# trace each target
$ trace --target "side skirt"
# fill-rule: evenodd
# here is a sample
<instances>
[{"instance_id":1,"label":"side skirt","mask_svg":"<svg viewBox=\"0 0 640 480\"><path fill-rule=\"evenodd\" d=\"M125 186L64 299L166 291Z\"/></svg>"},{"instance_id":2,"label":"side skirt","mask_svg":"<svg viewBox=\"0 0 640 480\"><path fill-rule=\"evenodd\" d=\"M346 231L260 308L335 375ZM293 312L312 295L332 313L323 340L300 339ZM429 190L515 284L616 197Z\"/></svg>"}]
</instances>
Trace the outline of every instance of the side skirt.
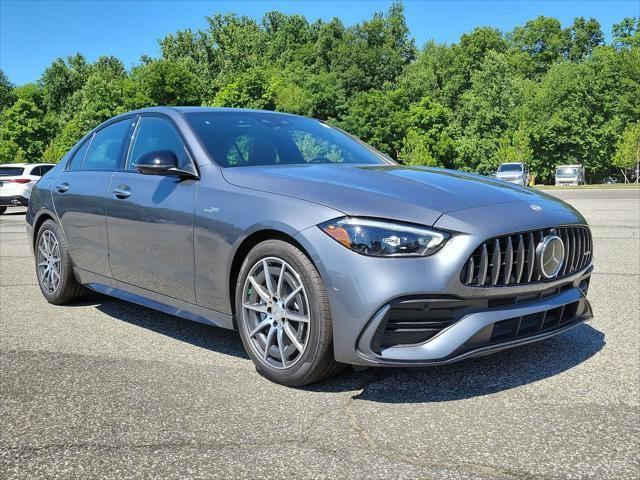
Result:
<instances>
[{"instance_id":1,"label":"side skirt","mask_svg":"<svg viewBox=\"0 0 640 480\"><path fill-rule=\"evenodd\" d=\"M219 312L138 287L104 276L74 267L74 272L79 282L88 288L103 294L141 305L146 307L193 321L227 329L234 329L233 319L231 315Z\"/></svg>"}]
</instances>

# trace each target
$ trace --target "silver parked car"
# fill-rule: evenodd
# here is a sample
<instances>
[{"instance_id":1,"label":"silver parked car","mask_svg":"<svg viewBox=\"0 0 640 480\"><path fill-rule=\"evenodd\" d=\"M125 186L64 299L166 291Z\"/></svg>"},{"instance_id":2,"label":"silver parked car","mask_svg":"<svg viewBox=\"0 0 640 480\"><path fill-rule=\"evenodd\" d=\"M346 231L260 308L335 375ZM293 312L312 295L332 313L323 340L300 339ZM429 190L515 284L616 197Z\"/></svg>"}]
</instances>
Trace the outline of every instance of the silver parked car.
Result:
<instances>
[{"instance_id":1,"label":"silver parked car","mask_svg":"<svg viewBox=\"0 0 640 480\"><path fill-rule=\"evenodd\" d=\"M423 366L443 364L547 338L579 324L592 316L586 294L592 269L592 236L584 218L573 208L552 196L480 176L442 169L403 167L351 136L323 122L292 115L249 110L159 107L124 114L109 120L84 137L33 190L27 218L40 288L49 303L62 304L74 301L87 288L192 320L239 331L244 345L260 374L286 385L303 385L323 380L343 364L370 366Z\"/></svg>"},{"instance_id":2,"label":"silver parked car","mask_svg":"<svg viewBox=\"0 0 640 480\"><path fill-rule=\"evenodd\" d=\"M4 164L0 165L0 215L4 213L9 206L27 206L32 188L39 179L55 166L52 164L46 164L40 163L36 164L18 163L13 164Z\"/></svg>"},{"instance_id":3,"label":"silver parked car","mask_svg":"<svg viewBox=\"0 0 640 480\"><path fill-rule=\"evenodd\" d=\"M502 163L498 169L495 176L500 180L519 185L528 186L530 181L530 175L528 166L524 163L514 162L516 163Z\"/></svg>"}]
</instances>

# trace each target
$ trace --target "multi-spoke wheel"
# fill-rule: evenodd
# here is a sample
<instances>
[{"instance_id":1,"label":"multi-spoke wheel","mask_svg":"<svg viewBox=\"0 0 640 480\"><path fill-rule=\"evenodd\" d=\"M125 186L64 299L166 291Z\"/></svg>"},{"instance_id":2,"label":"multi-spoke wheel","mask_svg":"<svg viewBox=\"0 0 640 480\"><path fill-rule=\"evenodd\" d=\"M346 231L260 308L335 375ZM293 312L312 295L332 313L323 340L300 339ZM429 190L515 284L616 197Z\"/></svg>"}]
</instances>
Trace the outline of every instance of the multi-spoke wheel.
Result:
<instances>
[{"instance_id":1,"label":"multi-spoke wheel","mask_svg":"<svg viewBox=\"0 0 640 480\"><path fill-rule=\"evenodd\" d=\"M336 367L332 351L332 332L328 301L323 283L316 269L307 257L293 245L277 240L269 240L258 245L249 253L242 266L236 289L236 314L240 331L245 348L261 374L274 381L289 385L304 385L318 381L333 373Z\"/></svg>"},{"instance_id":2,"label":"multi-spoke wheel","mask_svg":"<svg viewBox=\"0 0 640 480\"><path fill-rule=\"evenodd\" d=\"M298 272L285 261L276 257L268 257L260 260L254 265L246 279L243 291L243 314L246 324L250 327L249 339L255 349L270 366L280 369L292 366L302 357L308 342L310 317L308 297Z\"/></svg>"},{"instance_id":3,"label":"multi-spoke wheel","mask_svg":"<svg viewBox=\"0 0 640 480\"><path fill-rule=\"evenodd\" d=\"M38 283L43 294L50 303L63 304L75 300L82 294L84 289L76 280L73 272L71 259L63 233L59 226L51 220L47 220L39 227L35 244L35 258Z\"/></svg>"},{"instance_id":4,"label":"multi-spoke wheel","mask_svg":"<svg viewBox=\"0 0 640 480\"><path fill-rule=\"evenodd\" d=\"M45 230L40 236L36 253L38 274L38 278L42 286L48 293L53 294L59 286L61 277L60 272L60 261L61 263L59 243L54 233L49 230Z\"/></svg>"}]
</instances>

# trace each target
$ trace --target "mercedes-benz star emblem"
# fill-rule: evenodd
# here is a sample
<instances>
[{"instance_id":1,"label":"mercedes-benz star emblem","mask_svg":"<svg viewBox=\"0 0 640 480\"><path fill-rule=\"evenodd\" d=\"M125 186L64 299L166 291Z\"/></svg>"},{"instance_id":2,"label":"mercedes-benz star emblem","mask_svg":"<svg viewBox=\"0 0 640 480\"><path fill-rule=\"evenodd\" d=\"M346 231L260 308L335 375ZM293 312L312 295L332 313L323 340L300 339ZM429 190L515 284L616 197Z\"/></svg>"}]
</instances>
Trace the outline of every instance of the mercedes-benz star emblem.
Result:
<instances>
[{"instance_id":1,"label":"mercedes-benz star emblem","mask_svg":"<svg viewBox=\"0 0 640 480\"><path fill-rule=\"evenodd\" d=\"M563 241L558 235L548 235L540 242L536 249L537 256L539 264L540 271L544 277L548 279L557 276L563 264L565 254Z\"/></svg>"}]
</instances>

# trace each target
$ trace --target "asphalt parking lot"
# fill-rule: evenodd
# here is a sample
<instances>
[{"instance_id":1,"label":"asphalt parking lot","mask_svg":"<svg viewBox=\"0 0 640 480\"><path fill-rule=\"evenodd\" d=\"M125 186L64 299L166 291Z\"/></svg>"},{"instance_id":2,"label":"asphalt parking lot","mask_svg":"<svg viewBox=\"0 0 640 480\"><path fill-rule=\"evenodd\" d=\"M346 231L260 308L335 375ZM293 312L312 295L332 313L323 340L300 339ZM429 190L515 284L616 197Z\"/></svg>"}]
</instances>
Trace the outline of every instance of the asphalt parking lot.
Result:
<instances>
[{"instance_id":1,"label":"asphalt parking lot","mask_svg":"<svg viewBox=\"0 0 640 480\"><path fill-rule=\"evenodd\" d=\"M11 209L0 218L0 478L74 477L79 478L339 478L638 478L640 474L640 190L551 191L574 205L589 220L594 234L596 267L589 294L596 315L593 321L547 341L445 367L426 369L373 369L347 373L326 383L303 390L277 386L259 377L245 354L237 334L189 322L117 300L97 296L84 303L66 307L49 306L40 293L24 229L24 210Z\"/></svg>"}]
</instances>

